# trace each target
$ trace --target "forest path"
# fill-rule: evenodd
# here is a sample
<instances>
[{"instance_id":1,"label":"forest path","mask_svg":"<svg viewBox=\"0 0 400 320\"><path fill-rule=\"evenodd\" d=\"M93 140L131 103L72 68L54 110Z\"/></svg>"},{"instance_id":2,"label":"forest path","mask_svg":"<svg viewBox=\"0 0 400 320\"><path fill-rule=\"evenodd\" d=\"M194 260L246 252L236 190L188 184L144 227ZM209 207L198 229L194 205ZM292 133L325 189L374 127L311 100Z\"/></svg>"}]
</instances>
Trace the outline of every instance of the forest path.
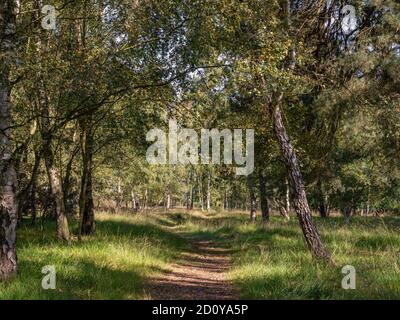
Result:
<instances>
[{"instance_id":1,"label":"forest path","mask_svg":"<svg viewBox=\"0 0 400 320\"><path fill-rule=\"evenodd\" d=\"M213 300L238 299L238 293L232 285L226 278L226 273L230 266L230 251L214 242L208 240L192 238L184 235L185 239L191 243L191 251L185 252L182 260L172 266L172 271L151 278L148 283L146 290L147 295L150 299L171 300L169 299L186 300Z\"/></svg>"}]
</instances>

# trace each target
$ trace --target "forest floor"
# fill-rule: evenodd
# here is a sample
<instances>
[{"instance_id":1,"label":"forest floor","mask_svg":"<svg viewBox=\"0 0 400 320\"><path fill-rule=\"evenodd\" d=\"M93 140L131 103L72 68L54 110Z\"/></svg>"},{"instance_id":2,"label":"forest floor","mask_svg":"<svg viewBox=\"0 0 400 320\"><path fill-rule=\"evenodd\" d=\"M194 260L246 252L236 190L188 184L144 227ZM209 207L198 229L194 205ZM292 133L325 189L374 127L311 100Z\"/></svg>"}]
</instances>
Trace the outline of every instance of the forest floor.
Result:
<instances>
[{"instance_id":1,"label":"forest floor","mask_svg":"<svg viewBox=\"0 0 400 320\"><path fill-rule=\"evenodd\" d=\"M226 274L229 270L231 265L230 256L230 250L212 241L193 238L191 238L186 235L184 237L190 244L189 250L183 254L183 259L171 266L172 270L168 272L152 277L149 281L146 289L150 299L156 299L167 300L171 299L182 300L213 300L238 299L238 294L231 282L226 279Z\"/></svg>"},{"instance_id":2,"label":"forest floor","mask_svg":"<svg viewBox=\"0 0 400 320\"><path fill-rule=\"evenodd\" d=\"M400 299L400 217L352 217L347 224L342 217L315 218L315 222L327 247L332 252L335 264L326 266L313 260L305 244L296 218L286 221L279 216L272 216L268 225L259 221L251 223L246 212L220 212L208 213L194 210L190 212L176 209L168 213L153 210L137 214L130 213L122 214L96 213L96 233L79 241L75 238L70 246L55 240L55 226L53 221L38 221L37 225L32 227L28 220L23 221L17 233L19 271L17 277L8 283L0 283L0 299L218 299ZM356 271L356 290L344 290L341 285L343 277L342 268L347 265L353 265ZM51 265L56 269L56 288L48 290L42 288L43 275L42 268ZM71 220L71 231L76 234L78 225Z\"/></svg>"}]
</instances>

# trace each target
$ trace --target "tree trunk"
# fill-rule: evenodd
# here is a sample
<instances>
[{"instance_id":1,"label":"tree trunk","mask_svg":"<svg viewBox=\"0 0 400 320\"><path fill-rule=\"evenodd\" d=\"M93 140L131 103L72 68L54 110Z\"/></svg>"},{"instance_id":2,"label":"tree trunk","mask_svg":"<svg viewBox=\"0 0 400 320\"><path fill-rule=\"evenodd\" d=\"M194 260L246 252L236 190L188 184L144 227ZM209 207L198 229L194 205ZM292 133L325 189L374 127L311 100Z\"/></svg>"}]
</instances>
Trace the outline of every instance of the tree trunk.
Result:
<instances>
[{"instance_id":1,"label":"tree trunk","mask_svg":"<svg viewBox=\"0 0 400 320\"><path fill-rule=\"evenodd\" d=\"M276 207L277 207L280 214L283 217L287 220L290 220L290 217L287 211L286 212L286 207L283 202L279 199L275 198L274 201Z\"/></svg>"},{"instance_id":2,"label":"tree trunk","mask_svg":"<svg viewBox=\"0 0 400 320\"><path fill-rule=\"evenodd\" d=\"M211 173L209 169L208 173L207 182L207 211L210 212L211 208Z\"/></svg>"},{"instance_id":3,"label":"tree trunk","mask_svg":"<svg viewBox=\"0 0 400 320\"><path fill-rule=\"evenodd\" d=\"M351 207L347 206L345 206L342 210L344 216L345 222L345 224L348 224L350 220L352 209L351 211Z\"/></svg>"},{"instance_id":4,"label":"tree trunk","mask_svg":"<svg viewBox=\"0 0 400 320\"><path fill-rule=\"evenodd\" d=\"M191 190L190 205L190 209L191 211L194 207L194 203L195 189L193 183L191 186Z\"/></svg>"},{"instance_id":5,"label":"tree trunk","mask_svg":"<svg viewBox=\"0 0 400 320\"><path fill-rule=\"evenodd\" d=\"M18 199L18 219L19 221L22 217L23 210L29 209L28 208L28 206L32 207L32 201L31 197L33 196L34 198L34 189L36 186L36 182L41 159L41 155L39 151L35 151L35 159L34 166L32 170L31 177L26 187L19 192L17 197ZM34 200L33 198L33 202L34 204Z\"/></svg>"},{"instance_id":6,"label":"tree trunk","mask_svg":"<svg viewBox=\"0 0 400 320\"><path fill-rule=\"evenodd\" d=\"M148 206L148 190L146 187L144 195L144 202L143 200L144 204L144 210L147 210Z\"/></svg>"},{"instance_id":7,"label":"tree trunk","mask_svg":"<svg viewBox=\"0 0 400 320\"><path fill-rule=\"evenodd\" d=\"M30 192L29 197L30 208L29 208L31 215L31 224L33 227L36 223L37 212L36 205L36 191L37 179L35 179L32 184Z\"/></svg>"},{"instance_id":8,"label":"tree trunk","mask_svg":"<svg viewBox=\"0 0 400 320\"><path fill-rule=\"evenodd\" d=\"M199 174L198 181L198 185L199 199L201 210L202 211L204 211L204 207L203 190L202 178Z\"/></svg>"},{"instance_id":9,"label":"tree trunk","mask_svg":"<svg viewBox=\"0 0 400 320\"><path fill-rule=\"evenodd\" d=\"M290 212L290 187L289 182L287 178L285 178L285 209L288 216Z\"/></svg>"},{"instance_id":10,"label":"tree trunk","mask_svg":"<svg viewBox=\"0 0 400 320\"><path fill-rule=\"evenodd\" d=\"M133 190L131 190L131 196L132 208L134 212L137 212L137 205L136 196Z\"/></svg>"},{"instance_id":11,"label":"tree trunk","mask_svg":"<svg viewBox=\"0 0 400 320\"><path fill-rule=\"evenodd\" d=\"M45 152L45 161L52 197L55 203L56 215L56 221L57 229L56 231L58 239L68 241L70 240L70 236L67 218L65 214L65 209L64 202L59 173L53 162L51 149Z\"/></svg>"},{"instance_id":12,"label":"tree trunk","mask_svg":"<svg viewBox=\"0 0 400 320\"><path fill-rule=\"evenodd\" d=\"M122 194L121 179L119 178L117 179L116 194L117 192L115 200L116 202L116 213L119 213L121 206L122 198Z\"/></svg>"},{"instance_id":13,"label":"tree trunk","mask_svg":"<svg viewBox=\"0 0 400 320\"><path fill-rule=\"evenodd\" d=\"M67 164L65 171L65 175L63 179L63 190L64 202L66 214L67 218L72 216L74 212L73 211L74 204L69 201L71 197L71 189L72 181L71 177L73 161L75 157L79 150L79 146L77 146L74 150Z\"/></svg>"},{"instance_id":14,"label":"tree trunk","mask_svg":"<svg viewBox=\"0 0 400 320\"><path fill-rule=\"evenodd\" d=\"M93 139L92 120L92 116L88 115L81 123L81 134L82 164L83 168L81 181L80 202L80 209L79 209L81 220L80 233L83 235L89 235L95 232L95 228L94 209L92 181L93 161Z\"/></svg>"},{"instance_id":15,"label":"tree trunk","mask_svg":"<svg viewBox=\"0 0 400 320\"><path fill-rule=\"evenodd\" d=\"M227 194L227 190L225 187L224 192L224 210L228 210L229 209L228 200Z\"/></svg>"},{"instance_id":16,"label":"tree trunk","mask_svg":"<svg viewBox=\"0 0 400 320\"><path fill-rule=\"evenodd\" d=\"M16 33L15 9L16 3L12 0L2 0L0 3L0 94L0 156L1 160L0 165L0 262L0 280L5 280L10 278L16 274L17 270L16 241L16 230L18 206L16 197L17 177L12 160L12 144L10 139L12 122L11 112L12 108L10 100L11 88L9 81L9 75L14 53L15 31Z\"/></svg>"},{"instance_id":17,"label":"tree trunk","mask_svg":"<svg viewBox=\"0 0 400 320\"><path fill-rule=\"evenodd\" d=\"M249 191L250 210L250 220L253 222L257 221L256 220L256 199L254 183L252 176L249 175L247 178Z\"/></svg>"},{"instance_id":18,"label":"tree trunk","mask_svg":"<svg viewBox=\"0 0 400 320\"><path fill-rule=\"evenodd\" d=\"M293 205L299 220L301 228L303 232L307 246L315 257L328 260L330 259L330 254L325 247L323 243L316 227L313 221L306 194L305 187L299 165L294 148L292 146L283 123L281 111L279 105L282 95L275 105L270 104L270 111L273 121L274 131L280 147L282 156L288 172L293 188Z\"/></svg>"},{"instance_id":19,"label":"tree trunk","mask_svg":"<svg viewBox=\"0 0 400 320\"><path fill-rule=\"evenodd\" d=\"M53 137L53 133L50 128L50 109L48 104L49 102L47 97L45 84L43 80L46 75L42 73L39 68L38 75L38 104L40 107L41 116L40 117L40 132L42 137L43 149L43 155L49 183L51 196L55 211L56 221L56 229L57 238L61 240L65 240L69 242L70 236L67 218L65 214L65 207L61 177L57 168L54 162L54 155L51 143ZM37 52L39 59L38 66L41 66L40 58L42 49L42 43L40 37L37 38ZM40 3L36 2L35 4L38 10L37 14L40 15ZM40 20L36 20L37 28Z\"/></svg>"},{"instance_id":20,"label":"tree trunk","mask_svg":"<svg viewBox=\"0 0 400 320\"><path fill-rule=\"evenodd\" d=\"M168 191L166 198L166 211L169 211L171 206L171 196L169 192Z\"/></svg>"},{"instance_id":21,"label":"tree trunk","mask_svg":"<svg viewBox=\"0 0 400 320\"><path fill-rule=\"evenodd\" d=\"M259 175L259 184L260 198L260 202L262 214L262 219L264 222L268 222L269 220L269 208L267 195L266 188L266 184L264 175L261 172Z\"/></svg>"},{"instance_id":22,"label":"tree trunk","mask_svg":"<svg viewBox=\"0 0 400 320\"><path fill-rule=\"evenodd\" d=\"M327 208L324 202L321 202L318 208L319 214L320 212L320 217L322 218L326 218L327 216Z\"/></svg>"},{"instance_id":23,"label":"tree trunk","mask_svg":"<svg viewBox=\"0 0 400 320\"><path fill-rule=\"evenodd\" d=\"M321 218L326 218L328 214L327 196L325 193L322 182L320 181L318 181L318 185L317 186L318 188L317 195L319 203L318 205L318 209Z\"/></svg>"},{"instance_id":24,"label":"tree trunk","mask_svg":"<svg viewBox=\"0 0 400 320\"><path fill-rule=\"evenodd\" d=\"M41 120L42 126L41 131L43 142L43 155L49 183L51 196L55 206L56 220L56 229L57 238L61 240L70 241L70 236L68 222L65 212L65 206L62 187L61 180L58 170L54 163L54 156L51 144L51 139L52 137L49 130L49 124L47 114L48 116L48 112L43 115Z\"/></svg>"},{"instance_id":25,"label":"tree trunk","mask_svg":"<svg viewBox=\"0 0 400 320\"><path fill-rule=\"evenodd\" d=\"M189 170L187 177L186 183L187 187L186 196L186 209L189 210L191 209L192 195L191 177L191 173Z\"/></svg>"}]
</instances>

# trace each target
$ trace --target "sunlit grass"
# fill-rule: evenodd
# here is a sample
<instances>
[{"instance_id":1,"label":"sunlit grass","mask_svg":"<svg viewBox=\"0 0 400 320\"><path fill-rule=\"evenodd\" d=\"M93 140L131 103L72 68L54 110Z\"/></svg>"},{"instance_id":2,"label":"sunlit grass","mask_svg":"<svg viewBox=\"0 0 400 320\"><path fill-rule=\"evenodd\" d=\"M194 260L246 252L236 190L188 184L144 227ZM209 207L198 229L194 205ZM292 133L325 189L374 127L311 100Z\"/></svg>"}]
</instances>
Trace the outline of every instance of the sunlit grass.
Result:
<instances>
[{"instance_id":1,"label":"sunlit grass","mask_svg":"<svg viewBox=\"0 0 400 320\"><path fill-rule=\"evenodd\" d=\"M54 238L54 223L46 223L42 232L39 227L24 226L18 230L18 243L19 273L17 277L8 283L0 285L0 299L136 299L145 297L143 286L145 280L150 274L159 272L168 268L171 261L179 258L179 253L185 246L185 242L179 237L160 228L157 216L151 214L138 216L132 215L117 215L102 214L97 216L97 229L94 236L85 238L81 241L75 240L70 246L57 242ZM43 290L41 284L43 275L41 271L44 265L54 265L57 272L56 290Z\"/></svg>"},{"instance_id":2,"label":"sunlit grass","mask_svg":"<svg viewBox=\"0 0 400 320\"><path fill-rule=\"evenodd\" d=\"M227 276L239 290L242 298L259 299L400 299L400 218L354 217L347 226L341 218L315 219L321 234L334 259L334 265L317 263L306 249L301 231L296 218L286 221L274 215L269 224L248 222L248 215L243 213L210 213L195 211L188 213L176 210L168 214L152 212L137 215L133 214L122 215L98 214L96 234L79 241L75 239L69 247L54 240L55 227L53 223L46 223L43 228L24 225L18 230L19 275L7 284L0 284L0 299L142 299L147 297L145 284L149 276L170 269L172 263L179 259L182 253L190 247L185 237L210 239L231 250L232 254L232 267ZM42 290L42 267L46 265L55 265L57 272L57 290ZM348 264L356 268L356 290L344 290L341 286L342 277L341 268Z\"/></svg>"},{"instance_id":3,"label":"sunlit grass","mask_svg":"<svg viewBox=\"0 0 400 320\"><path fill-rule=\"evenodd\" d=\"M267 226L261 222L249 223L247 214L235 213L230 214L224 213L211 218L204 213L204 219L188 217L185 226L186 230L201 237L207 237L220 242L233 249L233 265L228 277L239 287L242 298L261 299L400 299L400 218L354 217L347 226L341 217L331 217L327 219L315 219L324 240L334 257L334 265L317 264L306 249L298 222L295 218L288 222L275 215ZM356 290L344 290L340 285L344 276L341 272L342 267L349 264L356 268ZM229 219L233 215L235 219Z\"/></svg>"}]
</instances>

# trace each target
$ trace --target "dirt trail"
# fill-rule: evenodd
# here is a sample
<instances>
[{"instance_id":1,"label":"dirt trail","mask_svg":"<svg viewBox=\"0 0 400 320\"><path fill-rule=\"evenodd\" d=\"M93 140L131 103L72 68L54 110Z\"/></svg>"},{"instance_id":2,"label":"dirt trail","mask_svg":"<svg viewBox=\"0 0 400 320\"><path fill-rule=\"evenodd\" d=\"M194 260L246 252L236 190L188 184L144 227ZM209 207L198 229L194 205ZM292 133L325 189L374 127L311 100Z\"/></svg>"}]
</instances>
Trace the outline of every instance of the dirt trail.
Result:
<instances>
[{"instance_id":1,"label":"dirt trail","mask_svg":"<svg viewBox=\"0 0 400 320\"><path fill-rule=\"evenodd\" d=\"M147 287L147 293L150 299L155 299L168 300L172 299L183 300L200 300L208 299L213 300L234 299L238 299L237 293L229 281L225 279L225 274L229 268L230 261L229 250L220 247L211 241L188 239L192 245L192 251L185 253L183 261L173 265L173 270L160 276L151 278Z\"/></svg>"}]
</instances>

